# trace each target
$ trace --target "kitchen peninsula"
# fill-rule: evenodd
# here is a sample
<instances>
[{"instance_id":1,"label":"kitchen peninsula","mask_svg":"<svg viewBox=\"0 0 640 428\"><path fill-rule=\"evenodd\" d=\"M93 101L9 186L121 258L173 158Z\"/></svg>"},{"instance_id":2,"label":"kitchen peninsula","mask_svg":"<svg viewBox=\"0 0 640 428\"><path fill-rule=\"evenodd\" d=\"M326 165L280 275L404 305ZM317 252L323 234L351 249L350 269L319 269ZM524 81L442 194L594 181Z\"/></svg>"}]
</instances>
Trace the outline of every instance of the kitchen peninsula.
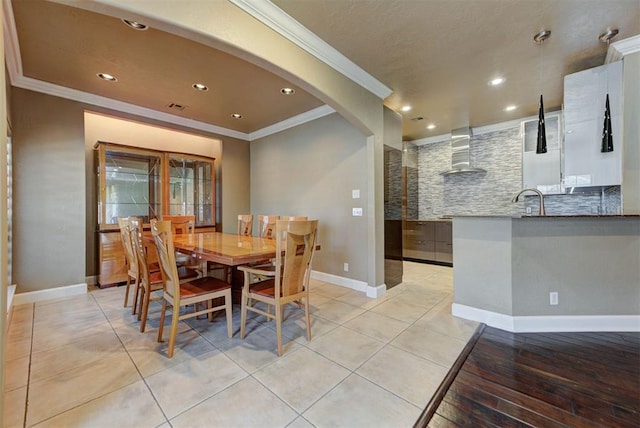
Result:
<instances>
[{"instance_id":1,"label":"kitchen peninsula","mask_svg":"<svg viewBox=\"0 0 640 428\"><path fill-rule=\"evenodd\" d=\"M550 331L640 331L640 216L636 215L612 216L461 216L453 218L454 294L453 315L484 322L488 325L515 332Z\"/></svg>"}]
</instances>

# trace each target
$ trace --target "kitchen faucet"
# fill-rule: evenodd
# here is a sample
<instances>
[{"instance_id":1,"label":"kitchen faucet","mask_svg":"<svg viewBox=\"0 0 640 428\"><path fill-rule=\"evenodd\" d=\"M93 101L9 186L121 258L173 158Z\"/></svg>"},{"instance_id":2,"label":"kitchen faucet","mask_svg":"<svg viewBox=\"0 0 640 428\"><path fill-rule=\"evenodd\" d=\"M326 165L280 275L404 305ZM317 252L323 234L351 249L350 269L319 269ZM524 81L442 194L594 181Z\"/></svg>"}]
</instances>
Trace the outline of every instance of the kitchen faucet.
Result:
<instances>
[{"instance_id":1,"label":"kitchen faucet","mask_svg":"<svg viewBox=\"0 0 640 428\"><path fill-rule=\"evenodd\" d=\"M534 192L538 195L539 199L539 216L545 216L544 199L543 195L539 190L531 188L527 188L520 191L514 195L511 201L513 203L519 202L518 201L519 196L528 191Z\"/></svg>"}]
</instances>

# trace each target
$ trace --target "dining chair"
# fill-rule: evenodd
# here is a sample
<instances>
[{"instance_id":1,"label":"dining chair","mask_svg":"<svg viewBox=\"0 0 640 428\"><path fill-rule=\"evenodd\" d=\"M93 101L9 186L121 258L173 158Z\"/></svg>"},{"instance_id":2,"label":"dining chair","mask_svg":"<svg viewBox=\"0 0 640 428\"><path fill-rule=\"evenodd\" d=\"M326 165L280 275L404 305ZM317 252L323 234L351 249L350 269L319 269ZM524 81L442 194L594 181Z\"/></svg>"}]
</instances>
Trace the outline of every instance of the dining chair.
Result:
<instances>
[{"instance_id":1,"label":"dining chair","mask_svg":"<svg viewBox=\"0 0 640 428\"><path fill-rule=\"evenodd\" d=\"M281 218L277 215L258 215L258 226L259 228L258 233L258 237L262 238L271 239L274 237L276 221Z\"/></svg>"},{"instance_id":2,"label":"dining chair","mask_svg":"<svg viewBox=\"0 0 640 428\"><path fill-rule=\"evenodd\" d=\"M237 231L238 235L251 236L253 231L253 214L238 214L238 227Z\"/></svg>"},{"instance_id":3,"label":"dining chair","mask_svg":"<svg viewBox=\"0 0 640 428\"><path fill-rule=\"evenodd\" d=\"M141 221L137 218L132 217L130 220L131 241L137 258L138 270L140 277L136 294L136 302L139 298L138 319L140 322L140 331L144 333L148 316L148 309L151 300L160 300L152 296L155 292L162 290L162 278L159 265L157 270L151 271L147 259L147 248L144 243L143 234L143 229ZM179 281L183 282L195 279L199 277L200 273L193 269L183 266L177 269ZM134 307L136 303L134 300Z\"/></svg>"},{"instance_id":4,"label":"dining chair","mask_svg":"<svg viewBox=\"0 0 640 428\"><path fill-rule=\"evenodd\" d=\"M140 274L139 275L137 259L132 246L129 219L128 217L118 217L118 223L125 256L127 271L127 279L124 300L124 307L128 306L128 302L130 291L131 281L133 278L134 290L134 302L132 306L132 314L135 313L137 298L137 293Z\"/></svg>"},{"instance_id":5,"label":"dining chair","mask_svg":"<svg viewBox=\"0 0 640 428\"><path fill-rule=\"evenodd\" d=\"M249 266L240 266L238 269L244 272L244 283L242 291L241 308L241 324L240 337L244 339L247 311L251 311L265 316L269 319L275 319L278 351L278 355L282 356L282 327L284 308L286 304L295 303L300 306L302 300L305 313L307 340L311 340L309 304L309 277L312 259L315 249L318 220L296 221L278 220L276 224L276 264L274 270L264 270ZM266 311L255 306L256 302L261 302L267 305ZM254 277L271 277L255 283Z\"/></svg>"},{"instance_id":6,"label":"dining chair","mask_svg":"<svg viewBox=\"0 0 640 428\"><path fill-rule=\"evenodd\" d=\"M195 215L165 215L161 217L165 221L170 221L172 233L174 235L182 234L194 236L195 234ZM179 266L184 266L196 269L200 269L203 276L207 275L207 269L206 262L202 263L197 259L187 254L176 252L176 261Z\"/></svg>"},{"instance_id":7,"label":"dining chair","mask_svg":"<svg viewBox=\"0 0 640 428\"><path fill-rule=\"evenodd\" d=\"M202 277L189 282L180 283L175 258L175 252L170 222L152 220L151 229L156 245L160 264L163 286L162 305L158 335L158 342L162 342L165 317L168 305L172 310L172 318L170 335L168 347L168 357L173 358L175 343L179 320L195 317L202 314L209 314L209 321L213 320L213 312L225 309L228 337L232 338L232 311L231 286L227 283L214 277ZM188 305L196 305L201 302L207 302L206 308L192 312L180 313L180 307ZM213 299L223 299L223 303L215 307Z\"/></svg>"},{"instance_id":8,"label":"dining chair","mask_svg":"<svg viewBox=\"0 0 640 428\"><path fill-rule=\"evenodd\" d=\"M308 220L308 217L306 216L281 216L281 220L294 221L303 221Z\"/></svg>"}]
</instances>

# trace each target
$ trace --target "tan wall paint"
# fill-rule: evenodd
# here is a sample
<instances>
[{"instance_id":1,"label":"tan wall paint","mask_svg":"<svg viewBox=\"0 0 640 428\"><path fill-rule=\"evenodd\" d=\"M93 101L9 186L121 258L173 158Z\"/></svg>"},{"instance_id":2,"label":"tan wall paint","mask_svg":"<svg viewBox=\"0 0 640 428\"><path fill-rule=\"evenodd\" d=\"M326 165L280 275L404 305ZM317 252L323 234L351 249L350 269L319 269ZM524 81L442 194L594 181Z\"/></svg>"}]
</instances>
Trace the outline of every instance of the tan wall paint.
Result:
<instances>
[{"instance_id":1,"label":"tan wall paint","mask_svg":"<svg viewBox=\"0 0 640 428\"><path fill-rule=\"evenodd\" d=\"M367 153L366 138L356 129L336 113L328 116L252 142L251 147L251 210L252 214L303 215L319 220L319 231L318 240L322 248L314 257L313 270L367 282L367 232L366 207L368 202L366 164ZM365 217L352 217L351 207L365 208ZM352 199L352 189L360 189L361 199ZM349 272L342 271L345 262L350 264Z\"/></svg>"},{"instance_id":2,"label":"tan wall paint","mask_svg":"<svg viewBox=\"0 0 640 428\"><path fill-rule=\"evenodd\" d=\"M82 104L15 88L12 101L13 119L13 157L14 161L13 276L18 293L85 282L85 176L83 114Z\"/></svg>"},{"instance_id":3,"label":"tan wall paint","mask_svg":"<svg viewBox=\"0 0 640 428\"><path fill-rule=\"evenodd\" d=\"M118 17L127 16L132 19L138 19L157 28L185 36L243 58L288 79L328 104L367 137L367 175L368 185L367 228L368 282L370 287L384 284L384 276L383 141L383 104L381 99L292 43L231 3L224 1L211 3L194 0L185 0L178 2L150 2L142 0L99 0L92 2L73 2L74 6L81 7Z\"/></svg>"},{"instance_id":4,"label":"tan wall paint","mask_svg":"<svg viewBox=\"0 0 640 428\"><path fill-rule=\"evenodd\" d=\"M227 143L226 140L222 147L222 168L220 196L223 201L222 208L222 226L218 230L228 233L237 233L237 214L250 212L250 143L245 141L239 141Z\"/></svg>"},{"instance_id":5,"label":"tan wall paint","mask_svg":"<svg viewBox=\"0 0 640 428\"><path fill-rule=\"evenodd\" d=\"M624 100L623 135L623 161L622 205L624 214L640 214L640 123L638 119L640 115L640 53L624 56L623 93Z\"/></svg>"}]
</instances>

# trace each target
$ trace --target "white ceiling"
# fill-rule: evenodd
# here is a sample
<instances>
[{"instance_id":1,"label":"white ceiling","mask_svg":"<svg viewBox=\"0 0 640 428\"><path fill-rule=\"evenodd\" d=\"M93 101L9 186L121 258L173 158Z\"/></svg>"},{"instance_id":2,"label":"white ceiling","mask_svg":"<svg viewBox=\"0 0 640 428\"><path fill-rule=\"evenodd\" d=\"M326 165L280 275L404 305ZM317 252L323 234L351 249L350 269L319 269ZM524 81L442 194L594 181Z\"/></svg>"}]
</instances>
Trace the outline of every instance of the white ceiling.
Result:
<instances>
[{"instance_id":1,"label":"white ceiling","mask_svg":"<svg viewBox=\"0 0 640 428\"><path fill-rule=\"evenodd\" d=\"M616 41L640 34L640 0L272 0L274 4L345 56L393 91L384 104L397 111L404 105L412 105L412 111L403 114L403 139L412 140L447 133L451 129L467 125L476 127L536 114L539 94L543 93L547 110L561 108L563 75L602 64L608 47L597 39L608 28L620 28ZM280 88L291 85L286 79L225 53L156 29L136 31L125 26L119 19L66 5L39 0L6 0L15 17L15 37L19 43L16 68L10 71L14 85L32 88L70 88L66 96L85 95L94 100L111 100L160 114L157 118L180 118L203 129L248 139L290 118L311 111L310 117L331 112L319 100L297 87L295 96L285 97L279 93ZM531 38L542 29L550 29L553 35L542 46L535 44ZM95 78L99 71L118 76L118 83L108 83ZM490 88L486 82L497 76L506 77L506 84ZM198 92L191 88L192 83L201 81L211 87L208 92ZM167 108L171 102L187 106L183 111ZM503 111L509 103L518 106L512 113ZM236 121L229 116L237 111L244 118ZM425 129L428 122L437 125L433 131Z\"/></svg>"}]
</instances>

